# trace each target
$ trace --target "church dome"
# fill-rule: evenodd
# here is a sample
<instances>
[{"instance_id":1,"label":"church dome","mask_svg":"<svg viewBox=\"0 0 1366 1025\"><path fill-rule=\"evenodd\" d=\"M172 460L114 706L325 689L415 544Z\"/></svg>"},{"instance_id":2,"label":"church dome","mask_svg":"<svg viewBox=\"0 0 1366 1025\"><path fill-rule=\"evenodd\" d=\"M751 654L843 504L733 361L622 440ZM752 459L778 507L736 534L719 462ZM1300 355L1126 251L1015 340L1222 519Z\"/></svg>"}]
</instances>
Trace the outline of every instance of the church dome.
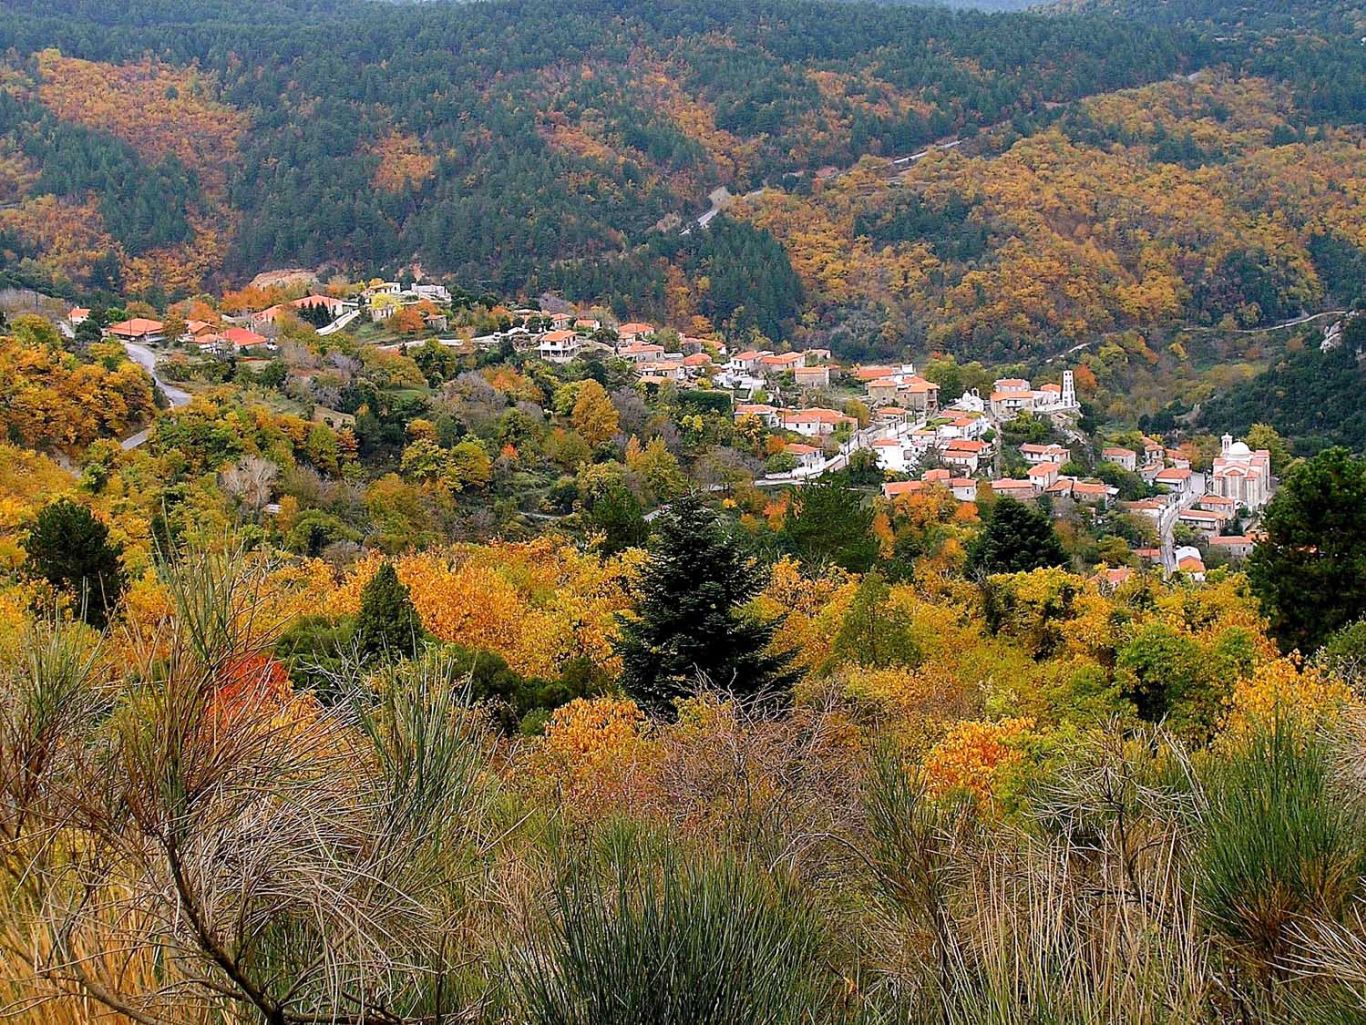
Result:
<instances>
[{"instance_id":1,"label":"church dome","mask_svg":"<svg viewBox=\"0 0 1366 1025\"><path fill-rule=\"evenodd\" d=\"M1230 446L1228 453L1231 456L1251 456L1251 451L1246 443L1239 441Z\"/></svg>"}]
</instances>

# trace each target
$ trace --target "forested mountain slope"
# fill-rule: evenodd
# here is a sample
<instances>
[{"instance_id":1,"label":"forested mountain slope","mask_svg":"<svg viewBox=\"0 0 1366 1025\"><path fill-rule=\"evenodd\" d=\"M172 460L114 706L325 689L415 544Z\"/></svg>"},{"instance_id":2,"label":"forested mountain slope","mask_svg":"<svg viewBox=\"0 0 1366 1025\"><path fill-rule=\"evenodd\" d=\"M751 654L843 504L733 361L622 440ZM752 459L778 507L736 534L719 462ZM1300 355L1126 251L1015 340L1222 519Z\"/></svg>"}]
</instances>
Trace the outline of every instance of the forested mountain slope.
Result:
<instances>
[{"instance_id":1,"label":"forested mountain slope","mask_svg":"<svg viewBox=\"0 0 1366 1025\"><path fill-rule=\"evenodd\" d=\"M981 349L1033 349L1090 332L1299 309L1328 293L1327 271L1305 255L1317 238L1350 252L1360 245L1360 51L1345 4L1305 3L1306 18L1247 17L1230 33L1216 1L1175 19L1163 3L1089 4L1081 13L1001 14L802 0L700 0L376 4L349 0L273 0L241 6L217 0L140 0L114 8L91 0L17 1L0 25L0 271L46 288L173 295L282 264L387 272L406 265L515 293L557 288L573 297L731 331L834 333L850 349L931 341ZM961 137L962 149L923 162L895 194L875 162ZM736 194L768 190L704 232L679 233L721 184ZM1030 252L1061 260L1021 303L1012 279L1031 270L1015 257ZM1212 244L1183 232L1172 194L1200 204ZM1079 196L1111 190L1125 193L1122 215L1066 207ZM1194 95L1121 91L1211 70ZM1058 217L1030 213L1042 190L1061 196ZM1283 195L1290 223L1261 223ZM872 157L864 177L829 175ZM1155 103L1141 125L1124 105ZM1156 234L1141 246L1114 231Z\"/></svg>"},{"instance_id":2,"label":"forested mountain slope","mask_svg":"<svg viewBox=\"0 0 1366 1025\"><path fill-rule=\"evenodd\" d=\"M1294 340L1263 372L1204 403L1200 411L1200 425L1212 429L1243 432L1255 423L1268 423L1295 443L1297 451L1311 452L1328 445L1344 445L1356 450L1366 449L1366 411L1360 402L1366 374L1362 359L1366 344L1366 317L1359 316L1346 322L1339 344L1325 352L1320 349L1317 330Z\"/></svg>"},{"instance_id":3,"label":"forested mountain slope","mask_svg":"<svg viewBox=\"0 0 1366 1025\"><path fill-rule=\"evenodd\" d=\"M1058 10L1077 12L1105 13L1157 23L1215 27L1224 31L1242 29L1261 31L1280 29L1319 29L1348 30L1366 18L1366 7L1356 0L1222 0L1058 0L1052 7Z\"/></svg>"},{"instance_id":4,"label":"forested mountain slope","mask_svg":"<svg viewBox=\"0 0 1366 1025\"><path fill-rule=\"evenodd\" d=\"M1330 298L1349 303L1362 288L1355 272L1366 238L1366 176L1360 127L1309 125L1287 86L1264 79L1211 74L1196 81L1174 81L1086 100L1032 133L1005 127L951 150L933 153L903 170L874 161L808 189L765 193L744 203L742 215L779 238L788 249L818 313L856 355L887 355L908 336L941 346L999 358L1031 354L1060 340L1072 345L1107 333L1131 332L1122 347L1141 356L1163 331L1185 325L1248 327L1289 318Z\"/></svg>"},{"instance_id":5,"label":"forested mountain slope","mask_svg":"<svg viewBox=\"0 0 1366 1025\"><path fill-rule=\"evenodd\" d=\"M984 125L1088 94L1161 77L1201 63L1201 46L1183 32L1082 18L1000 17L938 9L817 4L787 0L633 3L611 0L398 6L335 2L229 5L213 0L105 5L69 0L40 4L24 1L0 25L0 50L12 51L0 114L0 202L19 202L6 224L11 253L33 257L81 282L181 286L217 266L242 274L266 264L346 261L380 267L416 257L424 266L505 285L521 285L557 260L618 251L671 214L700 210L706 193L721 183L743 191L784 172L847 164L866 153L902 153L971 125ZM173 145L187 117L217 137L218 150ZM87 169L54 181L43 169L66 163Z\"/></svg>"}]
</instances>

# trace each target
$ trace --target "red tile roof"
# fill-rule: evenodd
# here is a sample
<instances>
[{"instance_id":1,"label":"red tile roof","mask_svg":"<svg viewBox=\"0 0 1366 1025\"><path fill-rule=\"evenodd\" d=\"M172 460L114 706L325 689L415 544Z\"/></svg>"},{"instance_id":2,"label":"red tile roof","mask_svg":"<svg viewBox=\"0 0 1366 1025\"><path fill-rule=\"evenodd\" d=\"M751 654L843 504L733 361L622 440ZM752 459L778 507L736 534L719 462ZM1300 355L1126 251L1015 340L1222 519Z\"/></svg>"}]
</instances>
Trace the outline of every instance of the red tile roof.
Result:
<instances>
[{"instance_id":1,"label":"red tile roof","mask_svg":"<svg viewBox=\"0 0 1366 1025\"><path fill-rule=\"evenodd\" d=\"M894 498L902 495L918 493L926 489L929 484L925 481L904 481L888 483L883 485L883 493L886 498Z\"/></svg>"},{"instance_id":2,"label":"red tile roof","mask_svg":"<svg viewBox=\"0 0 1366 1025\"><path fill-rule=\"evenodd\" d=\"M137 337L161 332L164 328L164 324L160 321L144 318L134 318L112 325L109 329L110 333L120 337Z\"/></svg>"},{"instance_id":3,"label":"red tile roof","mask_svg":"<svg viewBox=\"0 0 1366 1025\"><path fill-rule=\"evenodd\" d=\"M239 348L256 346L268 343L270 339L244 328L234 327L221 332L220 338Z\"/></svg>"},{"instance_id":4,"label":"red tile roof","mask_svg":"<svg viewBox=\"0 0 1366 1025\"><path fill-rule=\"evenodd\" d=\"M855 368L853 372L855 379L861 382L867 382L892 376L896 373L895 369L889 366L867 366Z\"/></svg>"}]
</instances>

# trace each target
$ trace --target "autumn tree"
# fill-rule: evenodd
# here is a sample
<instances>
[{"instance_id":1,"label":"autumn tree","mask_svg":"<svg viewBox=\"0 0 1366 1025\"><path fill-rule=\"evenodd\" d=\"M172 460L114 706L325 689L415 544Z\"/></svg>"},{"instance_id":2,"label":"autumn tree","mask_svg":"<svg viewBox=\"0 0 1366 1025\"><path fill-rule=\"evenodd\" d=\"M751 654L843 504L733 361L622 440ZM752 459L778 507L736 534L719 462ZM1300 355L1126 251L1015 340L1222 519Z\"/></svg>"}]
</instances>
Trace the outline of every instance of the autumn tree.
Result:
<instances>
[{"instance_id":1,"label":"autumn tree","mask_svg":"<svg viewBox=\"0 0 1366 1025\"><path fill-rule=\"evenodd\" d=\"M1284 439L1273 426L1263 423L1253 423L1245 435L1245 443L1254 451L1265 449L1269 452L1273 473L1282 474L1287 470L1291 457L1290 448Z\"/></svg>"},{"instance_id":2,"label":"autumn tree","mask_svg":"<svg viewBox=\"0 0 1366 1025\"><path fill-rule=\"evenodd\" d=\"M188 325L186 319L178 312L172 311L167 313L163 321L163 334L169 344L175 344L188 334Z\"/></svg>"},{"instance_id":3,"label":"autumn tree","mask_svg":"<svg viewBox=\"0 0 1366 1025\"><path fill-rule=\"evenodd\" d=\"M462 441L447 449L430 440L419 438L404 449L400 465L403 474L419 481L438 485L452 492L481 488L492 479L492 463L483 445L473 440Z\"/></svg>"},{"instance_id":4,"label":"autumn tree","mask_svg":"<svg viewBox=\"0 0 1366 1025\"><path fill-rule=\"evenodd\" d=\"M1366 462L1341 447L1326 450L1291 471L1265 512L1261 525L1265 535L1248 560L1248 571L1254 590L1271 621L1271 630L1284 651L1312 652L1330 635L1366 613Z\"/></svg>"},{"instance_id":5,"label":"autumn tree","mask_svg":"<svg viewBox=\"0 0 1366 1025\"><path fill-rule=\"evenodd\" d=\"M1047 515L1034 505L1006 497L998 499L987 516L981 531L968 547L968 571L975 574L987 574L1025 572L1044 567L1063 565L1068 559L1062 545Z\"/></svg>"},{"instance_id":6,"label":"autumn tree","mask_svg":"<svg viewBox=\"0 0 1366 1025\"><path fill-rule=\"evenodd\" d=\"M870 571L861 581L835 638L834 649L836 655L865 667L880 668L895 665L915 665L920 659L920 653L911 632L910 618L893 604L890 589L880 573Z\"/></svg>"},{"instance_id":7,"label":"autumn tree","mask_svg":"<svg viewBox=\"0 0 1366 1025\"><path fill-rule=\"evenodd\" d=\"M571 422L575 430L594 447L611 440L619 429L619 415L605 389L596 381L590 379L583 382L578 389L571 415Z\"/></svg>"},{"instance_id":8,"label":"autumn tree","mask_svg":"<svg viewBox=\"0 0 1366 1025\"><path fill-rule=\"evenodd\" d=\"M676 700L709 683L766 706L785 704L796 678L788 652L775 653L769 650L778 623L756 620L742 608L764 588L763 576L697 495L681 498L659 521L656 539L639 581L634 615L621 619L621 638L614 644L623 664L622 683L625 692L653 714L670 715Z\"/></svg>"},{"instance_id":9,"label":"autumn tree","mask_svg":"<svg viewBox=\"0 0 1366 1025\"><path fill-rule=\"evenodd\" d=\"M109 540L109 528L87 508L64 497L44 507L33 520L24 545L27 555L27 570L31 576L45 581L78 601L81 616L91 625L102 629L124 590L125 579L120 560L123 546Z\"/></svg>"},{"instance_id":10,"label":"autumn tree","mask_svg":"<svg viewBox=\"0 0 1366 1025\"><path fill-rule=\"evenodd\" d=\"M415 306L401 308L392 318L392 325L395 330L405 334L418 334L425 328L423 313Z\"/></svg>"},{"instance_id":11,"label":"autumn tree","mask_svg":"<svg viewBox=\"0 0 1366 1025\"><path fill-rule=\"evenodd\" d=\"M627 445L625 456L628 469L641 483L643 493L654 502L666 502L684 492L687 486L687 479L674 455L667 448L663 438L657 436L642 448L634 436Z\"/></svg>"}]
</instances>

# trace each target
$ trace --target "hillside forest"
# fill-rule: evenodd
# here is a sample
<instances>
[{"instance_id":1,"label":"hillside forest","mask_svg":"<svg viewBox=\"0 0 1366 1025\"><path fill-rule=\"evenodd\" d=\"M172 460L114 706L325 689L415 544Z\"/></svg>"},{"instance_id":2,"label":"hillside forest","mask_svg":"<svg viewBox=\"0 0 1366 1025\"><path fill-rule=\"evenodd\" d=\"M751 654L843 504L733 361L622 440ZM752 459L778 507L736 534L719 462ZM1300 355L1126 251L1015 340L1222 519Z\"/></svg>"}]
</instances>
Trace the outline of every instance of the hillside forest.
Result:
<instances>
[{"instance_id":1,"label":"hillside forest","mask_svg":"<svg viewBox=\"0 0 1366 1025\"><path fill-rule=\"evenodd\" d=\"M1272 17L1247 19L1231 36L1219 10L1178 24L1083 4L1074 12L996 16L934 8L797 3L499 4L263 3L246 20L207 0L167 8L142 0L119 18L74 1L20 0L0 28L0 247L10 279L55 290L138 294L154 302L245 280L272 266L390 274L407 266L508 292L558 291L572 299L726 332L827 341L851 356L909 346L999 358L1061 348L1098 335L1139 335L1160 349L1179 326L1253 327L1354 298L1347 269L1361 261L1361 74L1347 51L1353 20L1335 4L1311 3L1294 33ZM724 230L683 232L719 186L740 197ZM890 163L949 141L914 164Z\"/></svg>"}]
</instances>

